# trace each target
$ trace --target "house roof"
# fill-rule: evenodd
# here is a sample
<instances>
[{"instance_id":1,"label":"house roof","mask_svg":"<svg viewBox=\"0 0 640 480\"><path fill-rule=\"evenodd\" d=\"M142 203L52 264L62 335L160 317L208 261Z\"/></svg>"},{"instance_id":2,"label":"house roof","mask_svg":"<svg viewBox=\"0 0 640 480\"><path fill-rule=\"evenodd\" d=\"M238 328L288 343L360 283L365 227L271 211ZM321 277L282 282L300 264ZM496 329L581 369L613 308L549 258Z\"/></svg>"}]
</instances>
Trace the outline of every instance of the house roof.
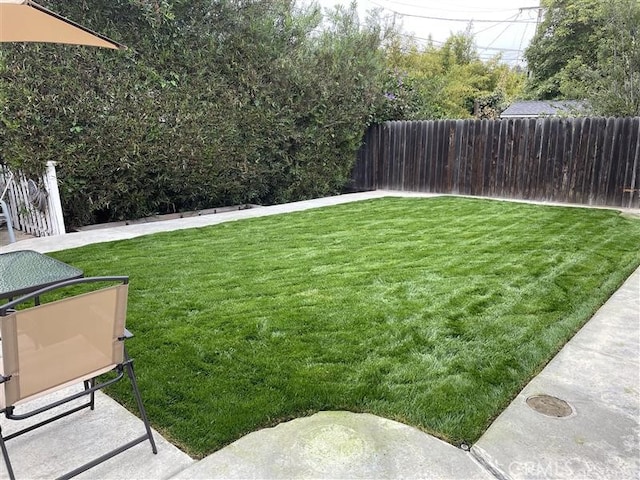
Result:
<instances>
[{"instance_id":1,"label":"house roof","mask_svg":"<svg viewBox=\"0 0 640 480\"><path fill-rule=\"evenodd\" d=\"M567 115L574 116L579 113L584 112L586 108L584 101L572 100L553 100L549 101L520 101L512 103L509 107L502 112L500 118L527 117L539 117L563 115Z\"/></svg>"}]
</instances>

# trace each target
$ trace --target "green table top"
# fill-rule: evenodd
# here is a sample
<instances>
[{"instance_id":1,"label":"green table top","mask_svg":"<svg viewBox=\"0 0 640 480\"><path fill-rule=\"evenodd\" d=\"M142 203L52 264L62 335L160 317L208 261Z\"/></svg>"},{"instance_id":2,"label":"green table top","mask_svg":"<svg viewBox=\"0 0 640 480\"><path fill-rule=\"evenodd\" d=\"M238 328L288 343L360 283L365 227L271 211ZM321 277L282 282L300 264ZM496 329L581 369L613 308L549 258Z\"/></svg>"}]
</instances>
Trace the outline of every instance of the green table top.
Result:
<instances>
[{"instance_id":1,"label":"green table top","mask_svg":"<svg viewBox=\"0 0 640 480\"><path fill-rule=\"evenodd\" d=\"M52 284L71 279L82 277L84 272L74 267L66 264L46 255L31 250L24 250L0 254L0 299L13 298L39 289Z\"/></svg>"}]
</instances>

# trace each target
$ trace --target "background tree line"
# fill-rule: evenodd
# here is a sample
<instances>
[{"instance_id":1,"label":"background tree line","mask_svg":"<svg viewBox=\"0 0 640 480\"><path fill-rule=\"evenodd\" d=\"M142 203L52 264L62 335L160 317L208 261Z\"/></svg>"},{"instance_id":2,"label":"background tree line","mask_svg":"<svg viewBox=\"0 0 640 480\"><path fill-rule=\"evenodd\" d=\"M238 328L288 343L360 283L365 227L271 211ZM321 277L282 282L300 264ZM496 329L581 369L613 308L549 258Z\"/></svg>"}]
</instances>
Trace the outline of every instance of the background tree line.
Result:
<instances>
[{"instance_id":1,"label":"background tree line","mask_svg":"<svg viewBox=\"0 0 640 480\"><path fill-rule=\"evenodd\" d=\"M510 101L522 95L525 79L524 72L500 62L500 56L488 61L481 61L477 51L469 28L465 31L453 34L439 47L430 40L426 46L420 46L410 38L395 36L384 49L387 69L384 81L384 97L387 110L383 110L383 116L397 120L411 120L457 118L497 118Z\"/></svg>"},{"instance_id":2,"label":"background tree line","mask_svg":"<svg viewBox=\"0 0 640 480\"><path fill-rule=\"evenodd\" d=\"M523 71L506 66L498 60L480 61L470 31L453 34L444 44L420 46L399 35L396 27L383 24L375 14L363 22L357 16L355 6L322 13L318 7L301 8L294 0L127 0L41 1L46 6L126 44L130 49L117 52L85 47L41 44L4 44L0 54L0 159L37 176L49 159L57 161L63 208L70 226L202 208L245 203L272 204L343 192L367 125L387 120L479 117L494 118L512 100L527 94L536 98L576 97L602 98L592 103L622 112L629 92L637 94L638 51L636 9L628 16L623 8L637 7L637 0L613 0L611 4L595 0L545 0L549 6L540 30L526 54L534 73L527 82ZM616 98L601 93L614 77L619 94ZM575 22L587 22L582 30Z\"/></svg>"},{"instance_id":3,"label":"background tree line","mask_svg":"<svg viewBox=\"0 0 640 480\"><path fill-rule=\"evenodd\" d=\"M530 98L543 99L572 99L587 100L594 114L608 116L640 116L640 0L542 0L541 4L544 8L543 20L525 54L530 74L527 84L527 93Z\"/></svg>"}]
</instances>

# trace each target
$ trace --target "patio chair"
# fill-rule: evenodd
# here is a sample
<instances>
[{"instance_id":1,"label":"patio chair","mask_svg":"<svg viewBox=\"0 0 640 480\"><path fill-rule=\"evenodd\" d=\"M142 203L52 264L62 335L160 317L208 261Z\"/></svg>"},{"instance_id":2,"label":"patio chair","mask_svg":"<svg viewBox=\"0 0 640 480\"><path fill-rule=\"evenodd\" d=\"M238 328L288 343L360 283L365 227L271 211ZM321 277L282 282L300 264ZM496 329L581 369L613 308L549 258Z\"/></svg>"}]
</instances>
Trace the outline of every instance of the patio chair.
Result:
<instances>
[{"instance_id":1,"label":"patio chair","mask_svg":"<svg viewBox=\"0 0 640 480\"><path fill-rule=\"evenodd\" d=\"M96 391L122 379L127 374L145 430L144 434L69 472L59 478L70 478L148 439L154 454L157 450L142 402L132 364L123 342L132 336L125 327L128 287L128 277L95 277L70 280L47 287L0 306L0 329L2 353L2 371L0 375L0 410L9 420L25 420L64 405L65 411L49 416L35 424L4 437L0 428L0 447L10 479L15 478L7 448L6 441L83 409L95 407L94 396ZM82 381L84 389L60 399L18 414L16 406L37 397L47 395ZM30 302L39 296L78 284L91 284L94 290L34 306ZM84 399L81 405L67 403L78 399ZM27 308L15 309L29 301ZM105 425L105 428L117 428L117 425Z\"/></svg>"},{"instance_id":2,"label":"patio chair","mask_svg":"<svg viewBox=\"0 0 640 480\"><path fill-rule=\"evenodd\" d=\"M4 180L4 185L0 185L1 190L0 195L0 224L4 222L7 226L9 239L9 243L15 243L15 237L12 225L11 215L7 205L5 201L5 197L11 184L13 180L13 173L9 173L9 178Z\"/></svg>"}]
</instances>

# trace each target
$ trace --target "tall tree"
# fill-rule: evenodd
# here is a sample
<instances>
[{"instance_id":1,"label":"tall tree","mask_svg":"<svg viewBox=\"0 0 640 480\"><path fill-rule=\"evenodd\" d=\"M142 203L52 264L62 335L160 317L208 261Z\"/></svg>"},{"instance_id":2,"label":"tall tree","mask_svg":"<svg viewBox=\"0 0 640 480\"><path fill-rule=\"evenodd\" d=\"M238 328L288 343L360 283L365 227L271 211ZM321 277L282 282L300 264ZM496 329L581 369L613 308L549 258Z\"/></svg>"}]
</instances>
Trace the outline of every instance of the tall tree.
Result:
<instances>
[{"instance_id":1,"label":"tall tree","mask_svg":"<svg viewBox=\"0 0 640 480\"><path fill-rule=\"evenodd\" d=\"M607 2L599 0L543 0L545 11L544 19L525 54L530 71L527 90L531 97L541 99L571 98L588 100L595 113L605 115L640 115L640 0L611 0Z\"/></svg>"},{"instance_id":2,"label":"tall tree","mask_svg":"<svg viewBox=\"0 0 640 480\"><path fill-rule=\"evenodd\" d=\"M604 30L605 36L599 45L597 67L588 72L585 76L585 98L588 98L596 113L607 116L640 116L640 0L617 0L606 4L605 9L607 21Z\"/></svg>"},{"instance_id":3,"label":"tall tree","mask_svg":"<svg viewBox=\"0 0 640 480\"><path fill-rule=\"evenodd\" d=\"M476 115L482 117L494 117L500 113L501 104L520 94L525 77L519 72L500 62L498 58L485 62L479 59L471 34L467 31L452 35L440 48L431 44L421 48L414 43L405 43L395 42L387 48L388 77L385 86L385 102L380 112L380 120L451 118L468 118Z\"/></svg>"},{"instance_id":4,"label":"tall tree","mask_svg":"<svg viewBox=\"0 0 640 480\"><path fill-rule=\"evenodd\" d=\"M604 18L603 10L606 3L601 0L542 0L542 5L545 9L544 18L525 53L525 57L530 71L530 76L527 88L536 99L553 99L562 97L561 84L575 69L592 68L597 64L598 43L603 36Z\"/></svg>"}]
</instances>

